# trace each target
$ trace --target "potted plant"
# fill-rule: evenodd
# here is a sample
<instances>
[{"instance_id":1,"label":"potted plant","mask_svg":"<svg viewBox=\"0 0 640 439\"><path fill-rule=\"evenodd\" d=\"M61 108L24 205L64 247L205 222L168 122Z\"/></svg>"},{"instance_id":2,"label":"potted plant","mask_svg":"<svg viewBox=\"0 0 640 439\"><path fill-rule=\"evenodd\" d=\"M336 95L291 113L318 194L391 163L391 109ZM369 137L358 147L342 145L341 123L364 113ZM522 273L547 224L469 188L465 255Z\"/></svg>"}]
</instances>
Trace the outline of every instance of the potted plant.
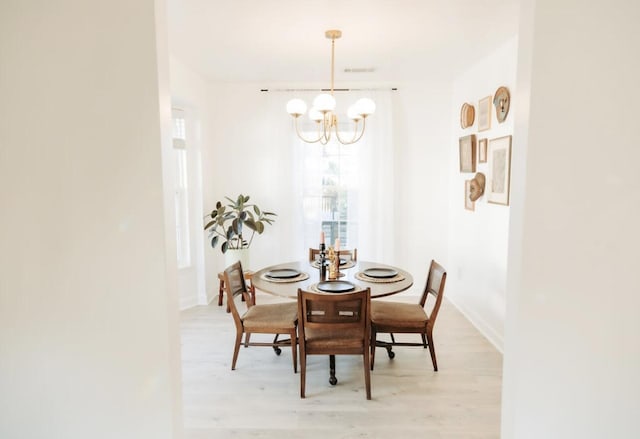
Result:
<instances>
[{"instance_id":1,"label":"potted plant","mask_svg":"<svg viewBox=\"0 0 640 439\"><path fill-rule=\"evenodd\" d=\"M273 224L275 213L263 211L256 205L247 203L251 197L240 194L235 200L225 197L229 204L223 205L221 201L216 202L216 208L204 218L209 220L203 228L209 231L211 245L214 249L221 241L221 250L225 257L226 267L240 259L244 267L249 267L248 250L256 233L263 234L266 224ZM247 240L246 230L251 230Z\"/></svg>"}]
</instances>

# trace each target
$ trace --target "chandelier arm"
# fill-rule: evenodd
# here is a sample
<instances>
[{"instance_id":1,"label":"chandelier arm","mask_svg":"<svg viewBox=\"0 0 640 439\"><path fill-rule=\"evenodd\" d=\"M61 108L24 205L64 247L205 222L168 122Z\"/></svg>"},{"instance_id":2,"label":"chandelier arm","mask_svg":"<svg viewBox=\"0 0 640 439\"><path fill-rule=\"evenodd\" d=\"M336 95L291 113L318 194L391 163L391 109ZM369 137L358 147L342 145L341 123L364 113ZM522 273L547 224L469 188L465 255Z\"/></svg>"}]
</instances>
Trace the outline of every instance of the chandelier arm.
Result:
<instances>
[{"instance_id":1,"label":"chandelier arm","mask_svg":"<svg viewBox=\"0 0 640 439\"><path fill-rule=\"evenodd\" d=\"M325 125L321 138L322 139L321 143L324 145L326 145L331 139L332 131L331 133L331 128L329 125L328 129Z\"/></svg>"},{"instance_id":2,"label":"chandelier arm","mask_svg":"<svg viewBox=\"0 0 640 439\"><path fill-rule=\"evenodd\" d=\"M358 142L362 137L364 133L365 129L365 122L366 118L361 119L363 122L361 131L358 134L358 130L357 125L358 125L357 121L354 129L354 133L353 138L349 141L343 141L340 136L336 125L336 136L339 142L344 145L350 145Z\"/></svg>"},{"instance_id":3,"label":"chandelier arm","mask_svg":"<svg viewBox=\"0 0 640 439\"><path fill-rule=\"evenodd\" d=\"M335 127L337 130L337 117L333 112L329 112L324 120L324 131L325 145L330 142L332 135L332 131Z\"/></svg>"},{"instance_id":4,"label":"chandelier arm","mask_svg":"<svg viewBox=\"0 0 640 439\"><path fill-rule=\"evenodd\" d=\"M352 139L350 142L350 144L354 143L358 140L356 140L358 133L359 120L355 119L357 120L354 120L354 130Z\"/></svg>"},{"instance_id":5,"label":"chandelier arm","mask_svg":"<svg viewBox=\"0 0 640 439\"><path fill-rule=\"evenodd\" d=\"M313 140L309 140L303 136L299 130L298 123L297 124L298 117L294 117L294 123L296 131L297 136L303 141L307 143L316 143L322 140L322 136L319 131L319 135L317 139Z\"/></svg>"}]
</instances>

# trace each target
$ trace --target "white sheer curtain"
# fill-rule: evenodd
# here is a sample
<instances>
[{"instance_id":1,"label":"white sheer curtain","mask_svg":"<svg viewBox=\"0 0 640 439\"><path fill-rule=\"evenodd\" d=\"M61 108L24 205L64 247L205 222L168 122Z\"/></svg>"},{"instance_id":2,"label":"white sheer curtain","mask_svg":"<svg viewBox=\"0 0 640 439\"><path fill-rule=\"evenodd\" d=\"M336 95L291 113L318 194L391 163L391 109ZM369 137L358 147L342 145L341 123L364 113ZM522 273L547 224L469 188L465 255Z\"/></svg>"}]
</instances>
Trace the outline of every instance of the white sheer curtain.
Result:
<instances>
[{"instance_id":1,"label":"white sheer curtain","mask_svg":"<svg viewBox=\"0 0 640 439\"><path fill-rule=\"evenodd\" d=\"M361 164L360 184L358 188L360 196L358 247L359 259L393 263L395 248L394 232L395 228L394 220L395 202L394 147L393 143L392 90L360 92L376 102L376 113L368 118L365 135L359 143L359 160Z\"/></svg>"},{"instance_id":2,"label":"white sheer curtain","mask_svg":"<svg viewBox=\"0 0 640 439\"><path fill-rule=\"evenodd\" d=\"M359 166L359 178L354 182L350 182L357 193L356 221L358 226L348 246L358 247L359 259L393 263L394 251L394 153L392 129L392 90L367 91L336 92L338 118L346 121L346 107L361 97L368 97L374 100L377 108L375 114L368 118L365 136L356 144L339 148L352 148ZM288 141L290 146L292 188L290 192L293 218L290 224L290 247L299 255L306 255L307 247L317 247L322 224L320 205L312 199L321 200L322 180L319 164L323 154L321 145L302 142L295 134L291 120L289 135L279 132L277 142ZM318 92L289 92L269 91L269 118L275 121L275 116L291 119L285 110L286 101L294 97L302 98L309 106ZM313 131L315 124L305 115L300 118L300 130ZM350 131L353 123L341 122L341 130ZM308 197L315 193L318 197Z\"/></svg>"}]
</instances>

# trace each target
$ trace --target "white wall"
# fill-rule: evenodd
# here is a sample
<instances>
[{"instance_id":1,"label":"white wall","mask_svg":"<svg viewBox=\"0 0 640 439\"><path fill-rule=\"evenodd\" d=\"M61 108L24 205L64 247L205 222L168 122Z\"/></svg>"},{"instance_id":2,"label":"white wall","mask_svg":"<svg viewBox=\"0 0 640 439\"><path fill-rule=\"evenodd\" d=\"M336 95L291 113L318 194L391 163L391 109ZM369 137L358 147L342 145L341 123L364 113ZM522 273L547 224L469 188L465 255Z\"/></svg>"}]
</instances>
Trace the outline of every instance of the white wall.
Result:
<instances>
[{"instance_id":1,"label":"white wall","mask_svg":"<svg viewBox=\"0 0 640 439\"><path fill-rule=\"evenodd\" d=\"M274 226L267 226L266 231L252 242L250 257L250 268L257 269L281 261L297 260L301 258L292 247L293 243L288 237L293 227L293 213L297 207L291 204L293 191L292 183L292 158L290 152L290 144L279 144L272 139L281 139L282 135L273 135L273 130L288 129L290 122L282 104L282 114L270 114L268 101L274 95L260 91L264 84L215 83L210 85L208 97L211 107L208 124L211 135L209 146L203 150L203 207L205 212L211 212L218 200L225 202L224 195L234 198L241 193L248 196L262 209L278 213ZM202 231L205 242L206 290L210 298L218 292L217 273L225 268L224 257L218 245L214 250L207 239L208 234Z\"/></svg>"},{"instance_id":2,"label":"white wall","mask_svg":"<svg viewBox=\"0 0 640 439\"><path fill-rule=\"evenodd\" d=\"M0 168L0 271L0 438L176 438L181 430L177 332L177 299L166 262L172 243L166 243L161 144L168 148L170 139L161 137L160 115L168 122L168 63L155 52L163 53L163 8L154 9L154 3L127 0L78 2L61 0L54 3L0 2ZM156 13L160 39L156 42Z\"/></svg>"},{"instance_id":3,"label":"white wall","mask_svg":"<svg viewBox=\"0 0 640 439\"><path fill-rule=\"evenodd\" d=\"M449 242L448 282L447 289L448 297L499 350L503 349L504 325L506 302L507 250L509 234L509 206L488 203L486 193L476 201L474 211L466 210L464 206L465 181L474 177L475 173L461 173L459 169L459 137L475 134L478 141L483 138L492 139L513 134L515 115L511 110L503 124L498 122L495 115L495 108L491 105L491 129L479 132L477 117L479 100L491 95L502 85L508 88L515 95L517 48L517 37L514 36L455 79L449 123L452 124L450 143L449 180L449 222L448 226ZM476 108L476 116L473 126L462 130L460 123L460 108L466 101ZM489 163L477 163L476 172L483 172L488 179ZM519 149L519 139L512 138L512 149ZM517 196L512 189L511 196Z\"/></svg>"},{"instance_id":4,"label":"white wall","mask_svg":"<svg viewBox=\"0 0 640 439\"><path fill-rule=\"evenodd\" d=\"M640 153L638 146L638 112L631 109L640 99L640 73L639 2L624 1L558 2L537 0L523 2L518 72L518 90L515 134L521 147L514 151L514 186L521 194L512 206L511 215L503 403L503 438L636 438L640 429L638 410L640 355L640 272L638 268L640 241L640 180L637 176Z\"/></svg>"},{"instance_id":5,"label":"white wall","mask_svg":"<svg viewBox=\"0 0 640 439\"><path fill-rule=\"evenodd\" d=\"M414 287L406 294L417 295L422 293L431 259L435 259L446 267L449 259L447 240L447 232L449 225L448 198L448 164L450 160L449 150L451 94L452 87L450 78L426 77L424 81L398 84L398 90L395 94L393 113L394 117L394 137L396 164L395 174L396 178L396 228L392 233L397 237L396 254L396 264L407 269L414 277ZM446 296L451 291L447 288Z\"/></svg>"},{"instance_id":6,"label":"white wall","mask_svg":"<svg viewBox=\"0 0 640 439\"><path fill-rule=\"evenodd\" d=\"M203 146L207 145L209 136L208 129L208 85L204 79L172 55L170 59L170 74L172 101L172 106L183 110L186 118L186 136L188 185L189 223L189 234L191 246L191 266L178 269L178 286L181 310L198 304L203 305L209 303L205 288L204 261L203 220L202 169L201 153Z\"/></svg>"}]
</instances>

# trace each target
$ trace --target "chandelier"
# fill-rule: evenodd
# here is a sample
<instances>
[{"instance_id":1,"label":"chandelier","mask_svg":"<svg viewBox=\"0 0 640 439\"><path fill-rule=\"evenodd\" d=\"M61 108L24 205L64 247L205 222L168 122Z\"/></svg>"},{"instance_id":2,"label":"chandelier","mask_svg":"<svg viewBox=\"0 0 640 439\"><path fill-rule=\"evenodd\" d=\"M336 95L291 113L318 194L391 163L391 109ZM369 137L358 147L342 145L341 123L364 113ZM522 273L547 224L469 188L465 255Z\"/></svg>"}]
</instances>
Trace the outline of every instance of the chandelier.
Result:
<instances>
[{"instance_id":1,"label":"chandelier","mask_svg":"<svg viewBox=\"0 0 640 439\"><path fill-rule=\"evenodd\" d=\"M336 138L341 144L347 145L355 143L361 139L365 130L365 122L367 117L375 112L375 104L371 99L365 98L360 99L348 108L347 117L355 123L353 135L347 140L341 138L338 127L338 119L335 113L336 101L334 97L334 62L335 40L341 37L341 30L329 30L324 33L326 38L331 39L331 85L330 94L324 93L317 95L313 101L313 106L309 111L309 118L317 124L317 139L307 139L301 133L298 126L298 118L306 112L307 106L302 99L293 99L288 102L286 107L287 111L294 119L295 129L299 138L307 143L319 143L326 145L331 139L334 130Z\"/></svg>"}]
</instances>

